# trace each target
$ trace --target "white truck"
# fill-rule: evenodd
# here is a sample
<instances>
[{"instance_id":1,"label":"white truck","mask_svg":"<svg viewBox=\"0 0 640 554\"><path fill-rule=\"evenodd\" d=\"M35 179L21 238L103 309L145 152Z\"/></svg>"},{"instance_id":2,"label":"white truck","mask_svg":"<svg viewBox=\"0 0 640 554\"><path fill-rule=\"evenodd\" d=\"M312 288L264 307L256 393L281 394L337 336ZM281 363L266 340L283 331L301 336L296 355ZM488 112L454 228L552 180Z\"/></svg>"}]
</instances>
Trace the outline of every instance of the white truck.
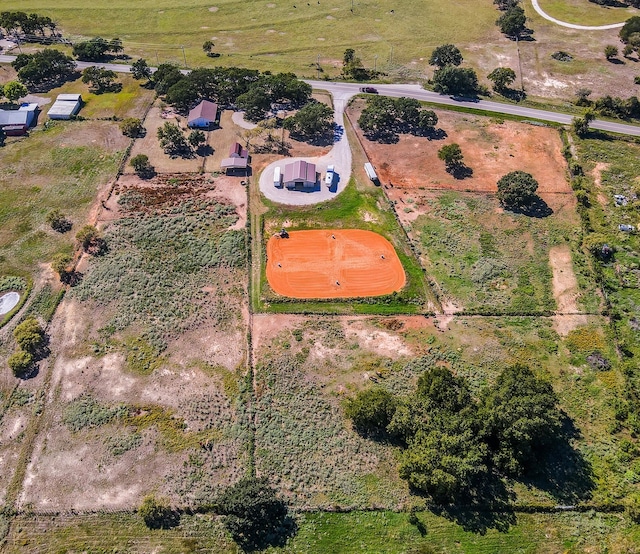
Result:
<instances>
[{"instance_id":1,"label":"white truck","mask_svg":"<svg viewBox=\"0 0 640 554\"><path fill-rule=\"evenodd\" d=\"M282 185L282 174L281 169L280 167L276 167L274 171L274 186L277 187L281 187Z\"/></svg>"},{"instance_id":2,"label":"white truck","mask_svg":"<svg viewBox=\"0 0 640 554\"><path fill-rule=\"evenodd\" d=\"M326 170L325 183L326 185L331 186L333 183L335 170L334 165L329 165Z\"/></svg>"},{"instance_id":3,"label":"white truck","mask_svg":"<svg viewBox=\"0 0 640 554\"><path fill-rule=\"evenodd\" d=\"M367 175L372 182L376 183L380 182L374 168L372 164L368 162L364 164L364 168Z\"/></svg>"}]
</instances>

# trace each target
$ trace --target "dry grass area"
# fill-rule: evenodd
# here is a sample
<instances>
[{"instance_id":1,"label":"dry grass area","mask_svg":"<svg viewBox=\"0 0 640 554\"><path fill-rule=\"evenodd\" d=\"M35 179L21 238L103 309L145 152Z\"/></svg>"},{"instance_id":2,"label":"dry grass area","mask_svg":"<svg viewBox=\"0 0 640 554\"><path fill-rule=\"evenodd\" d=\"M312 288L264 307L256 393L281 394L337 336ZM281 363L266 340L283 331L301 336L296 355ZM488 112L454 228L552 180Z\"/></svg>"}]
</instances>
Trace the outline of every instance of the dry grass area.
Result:
<instances>
[{"instance_id":1,"label":"dry grass area","mask_svg":"<svg viewBox=\"0 0 640 554\"><path fill-rule=\"evenodd\" d=\"M133 508L150 492L166 495L178 504L202 503L219 487L236 479L245 472L244 427L239 387L246 369L246 254L232 250L244 242L242 231L232 229L240 218L230 200L229 185L218 191L212 183L187 177L139 183L127 176L116 188L112 206L103 208L108 253L99 258L82 260L83 280L60 305L50 329L52 351L57 353L35 378L27 381L27 388L47 391L41 406L46 415L42 427L31 443L33 448L17 504L43 510ZM20 431L15 417L4 421L12 434ZM246 219L246 207L237 208Z\"/></svg>"},{"instance_id":2,"label":"dry grass area","mask_svg":"<svg viewBox=\"0 0 640 554\"><path fill-rule=\"evenodd\" d=\"M562 143L556 129L509 121L499 122L495 119L443 110L435 110L439 120L437 126L447 134L442 141L402 134L397 144L385 144L367 140L357 128L368 156L376 168L382 183L391 187L389 193L393 198L395 189L427 189L484 192L496 192L498 179L510 171L519 170L531 173L539 182L538 192L543 196L548 193L572 193L566 177L566 163L562 155ZM473 175L463 179L456 179L445 170L445 165L438 157L438 151L443 145L452 143L460 144L465 165L473 170ZM357 101L348 110L352 122L357 122L365 101Z\"/></svg>"}]
</instances>

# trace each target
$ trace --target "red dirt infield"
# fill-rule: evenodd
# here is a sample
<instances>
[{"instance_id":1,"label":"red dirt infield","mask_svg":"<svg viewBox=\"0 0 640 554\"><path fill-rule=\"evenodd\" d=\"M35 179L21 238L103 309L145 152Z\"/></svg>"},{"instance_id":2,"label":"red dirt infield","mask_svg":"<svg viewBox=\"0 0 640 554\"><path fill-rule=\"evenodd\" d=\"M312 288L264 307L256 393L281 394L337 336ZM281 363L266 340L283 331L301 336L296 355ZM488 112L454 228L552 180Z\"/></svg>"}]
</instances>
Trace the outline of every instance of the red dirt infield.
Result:
<instances>
[{"instance_id":1,"label":"red dirt infield","mask_svg":"<svg viewBox=\"0 0 640 554\"><path fill-rule=\"evenodd\" d=\"M348 298L385 295L399 290L404 286L406 279L403 267L391 243L379 234L363 230L310 230L291 232L288 239L277 235L270 238L267 245L267 261L266 272L269 283L275 292L284 296L303 299L320 298Z\"/></svg>"}]
</instances>

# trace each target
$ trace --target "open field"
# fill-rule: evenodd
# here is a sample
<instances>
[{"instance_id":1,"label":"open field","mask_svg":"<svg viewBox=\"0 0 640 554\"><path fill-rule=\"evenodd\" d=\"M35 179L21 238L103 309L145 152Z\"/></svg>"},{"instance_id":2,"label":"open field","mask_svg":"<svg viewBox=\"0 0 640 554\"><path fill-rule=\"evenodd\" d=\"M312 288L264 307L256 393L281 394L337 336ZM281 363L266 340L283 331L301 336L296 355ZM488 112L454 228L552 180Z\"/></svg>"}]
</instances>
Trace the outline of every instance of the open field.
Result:
<instances>
[{"instance_id":1,"label":"open field","mask_svg":"<svg viewBox=\"0 0 640 554\"><path fill-rule=\"evenodd\" d=\"M445 132L443 141L409 135L401 135L396 144L385 144L365 139L357 128L367 154L374 165L383 184L393 184L393 188L410 189L447 189L480 192L496 192L498 179L510 171L519 170L531 173L539 182L538 193L572 193L566 178L566 163L562 155L562 143L557 129L442 110L435 110L438 117L437 128ZM465 165L472 169L474 174L463 179L456 179L445 170L445 164L437 157L438 149L449 143L458 143L462 150ZM352 122L356 123L365 104L364 100L357 100L351 104L348 113ZM391 198L394 191L389 191Z\"/></svg>"},{"instance_id":2,"label":"open field","mask_svg":"<svg viewBox=\"0 0 640 554\"><path fill-rule=\"evenodd\" d=\"M628 18L638 14L638 9L621 7L615 9L605 6L599 6L587 0L540 0L539 4L543 11L552 17L564 22L591 26L612 24L624 22Z\"/></svg>"},{"instance_id":3,"label":"open field","mask_svg":"<svg viewBox=\"0 0 640 554\"><path fill-rule=\"evenodd\" d=\"M70 234L59 234L52 230L45 220L47 213L58 208L70 219L76 229L83 225L89 215L90 207L98 194L105 191L109 181L115 174L129 139L123 137L115 122L59 122L44 130L32 131L30 137L10 141L0 151L0 164L3 169L0 176L0 275L13 274L28 276L35 272L39 263L48 262L57 251L70 251L72 240Z\"/></svg>"},{"instance_id":4,"label":"open field","mask_svg":"<svg viewBox=\"0 0 640 554\"><path fill-rule=\"evenodd\" d=\"M270 238L267 244L267 276L269 283L276 293L295 298L341 298L377 296L399 291L406 281L403 268L391 244L381 236L369 231L347 229L339 230L294 231L286 239L276 235Z\"/></svg>"}]
</instances>

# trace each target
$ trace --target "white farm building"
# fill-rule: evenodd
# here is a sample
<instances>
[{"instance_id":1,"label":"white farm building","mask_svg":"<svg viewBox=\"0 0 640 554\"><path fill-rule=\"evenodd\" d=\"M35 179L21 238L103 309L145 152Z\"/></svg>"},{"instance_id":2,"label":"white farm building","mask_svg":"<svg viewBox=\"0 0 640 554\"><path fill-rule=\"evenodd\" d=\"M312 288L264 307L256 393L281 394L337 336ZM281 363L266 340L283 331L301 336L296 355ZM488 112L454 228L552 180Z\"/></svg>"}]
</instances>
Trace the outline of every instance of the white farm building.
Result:
<instances>
[{"instance_id":1,"label":"white farm building","mask_svg":"<svg viewBox=\"0 0 640 554\"><path fill-rule=\"evenodd\" d=\"M59 94L54 103L48 111L47 114L50 119L66 120L77 114L82 104L82 98L80 94Z\"/></svg>"}]
</instances>

